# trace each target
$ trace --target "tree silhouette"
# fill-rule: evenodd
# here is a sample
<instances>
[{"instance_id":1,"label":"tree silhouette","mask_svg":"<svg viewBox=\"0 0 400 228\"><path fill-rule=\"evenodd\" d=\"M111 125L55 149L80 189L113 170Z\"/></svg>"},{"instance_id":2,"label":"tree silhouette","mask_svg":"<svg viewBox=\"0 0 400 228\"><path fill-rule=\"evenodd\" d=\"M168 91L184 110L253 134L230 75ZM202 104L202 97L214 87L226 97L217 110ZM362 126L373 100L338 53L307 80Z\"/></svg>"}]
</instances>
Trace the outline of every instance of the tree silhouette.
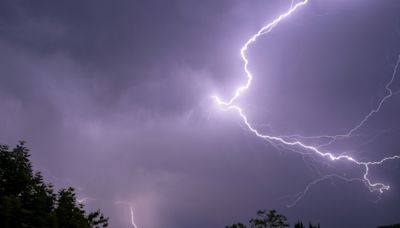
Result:
<instances>
[{"instance_id":1,"label":"tree silhouette","mask_svg":"<svg viewBox=\"0 0 400 228\"><path fill-rule=\"evenodd\" d=\"M0 227L9 228L28 227L37 228L35 227L74 228L107 227L108 221L99 210L88 214L83 210L83 205L77 203L75 194L73 188L62 189L55 193L52 185L45 183L41 174L33 172L31 163L29 159L29 150L25 147L24 142L20 142L15 148L11 149L5 145L0 145Z\"/></svg>"},{"instance_id":2,"label":"tree silhouette","mask_svg":"<svg viewBox=\"0 0 400 228\"><path fill-rule=\"evenodd\" d=\"M320 225L319 224L317 225L316 226L311 224L311 221L309 224L309 228L320 228Z\"/></svg>"},{"instance_id":3,"label":"tree silhouette","mask_svg":"<svg viewBox=\"0 0 400 228\"><path fill-rule=\"evenodd\" d=\"M281 214L278 214L276 210L272 210L268 211L268 214L265 210L261 210L257 212L257 217L249 220L249 228L283 228L291 226L287 223L287 217ZM247 226L242 223L238 223L228 226L225 227L227 228L248 228L248 226ZM294 224L294 228L305 228L305 227L301 221L298 221L298 222ZM308 228L320 228L320 225L315 226L311 224L311 222L310 221Z\"/></svg>"},{"instance_id":4,"label":"tree silhouette","mask_svg":"<svg viewBox=\"0 0 400 228\"><path fill-rule=\"evenodd\" d=\"M400 228L400 223L399 224L387 225L377 227L379 228Z\"/></svg>"},{"instance_id":5,"label":"tree silhouette","mask_svg":"<svg viewBox=\"0 0 400 228\"><path fill-rule=\"evenodd\" d=\"M265 210L261 210L257 212L257 218L253 218L249 220L250 228L282 228L289 227L289 224L287 223L287 219L284 215L278 214L276 210L271 210L267 213ZM239 223L228 226L225 227L227 228L246 228L248 227L241 223Z\"/></svg>"},{"instance_id":6,"label":"tree silhouette","mask_svg":"<svg viewBox=\"0 0 400 228\"><path fill-rule=\"evenodd\" d=\"M298 221L300 222L297 222L294 226L294 228L305 228L305 227L302 222Z\"/></svg>"}]
</instances>

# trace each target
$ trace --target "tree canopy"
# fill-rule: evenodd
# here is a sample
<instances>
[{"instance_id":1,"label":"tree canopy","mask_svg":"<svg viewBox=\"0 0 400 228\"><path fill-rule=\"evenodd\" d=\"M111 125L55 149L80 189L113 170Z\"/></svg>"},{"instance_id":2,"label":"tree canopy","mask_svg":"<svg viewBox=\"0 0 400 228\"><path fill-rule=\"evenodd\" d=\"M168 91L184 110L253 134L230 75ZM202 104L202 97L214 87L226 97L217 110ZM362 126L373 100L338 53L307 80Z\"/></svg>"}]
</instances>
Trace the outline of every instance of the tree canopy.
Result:
<instances>
[{"instance_id":1,"label":"tree canopy","mask_svg":"<svg viewBox=\"0 0 400 228\"><path fill-rule=\"evenodd\" d=\"M257 217L249 220L249 226L246 226L246 225L242 223L238 223L228 226L225 227L227 228L285 228L290 226L285 215L280 214L275 210L271 210L267 212L266 210L259 210L257 213ZM305 227L302 222L301 223L300 221L293 226L296 228L305 228ZM308 228L320 228L320 225L315 226L310 223L309 224Z\"/></svg>"},{"instance_id":2,"label":"tree canopy","mask_svg":"<svg viewBox=\"0 0 400 228\"><path fill-rule=\"evenodd\" d=\"M287 219L284 215L278 214L276 210L271 210L268 212L264 210L261 210L257 212L257 217L249 220L250 228L282 228L289 227L289 225L287 221ZM228 226L225 227L227 228L247 228L247 226L242 223L239 223Z\"/></svg>"},{"instance_id":3,"label":"tree canopy","mask_svg":"<svg viewBox=\"0 0 400 228\"><path fill-rule=\"evenodd\" d=\"M11 149L6 145L0 145L0 227L9 228L27 227L34 228L73 228L108 227L108 219L98 210L94 212L86 213L83 208L85 205L77 203L76 196L73 188L71 187L55 191L52 185L44 182L42 175L38 172L34 172L29 157L29 151L25 146L24 142L20 142L15 148Z\"/></svg>"}]
</instances>

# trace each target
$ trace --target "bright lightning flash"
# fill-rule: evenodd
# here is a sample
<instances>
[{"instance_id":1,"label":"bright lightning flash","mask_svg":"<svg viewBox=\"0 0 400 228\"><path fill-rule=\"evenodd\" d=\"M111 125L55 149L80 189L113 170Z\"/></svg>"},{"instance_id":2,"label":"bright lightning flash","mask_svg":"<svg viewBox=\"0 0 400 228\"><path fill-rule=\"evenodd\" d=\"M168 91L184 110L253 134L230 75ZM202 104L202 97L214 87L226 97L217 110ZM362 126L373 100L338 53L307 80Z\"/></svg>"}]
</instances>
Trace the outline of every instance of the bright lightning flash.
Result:
<instances>
[{"instance_id":1,"label":"bright lightning flash","mask_svg":"<svg viewBox=\"0 0 400 228\"><path fill-rule=\"evenodd\" d=\"M290 137L278 136L274 136L261 133L252 125L250 124L246 115L242 108L234 104L241 94L250 88L252 82L253 76L248 67L249 62L246 53L250 45L254 43L261 35L268 33L277 25L296 11L307 4L310 0L304 0L293 5L293 0L289 10L275 19L271 22L263 27L244 44L240 50L241 57L244 64L243 69L247 78L247 82L236 89L234 95L228 100L224 100L217 96L212 96L216 103L225 110L232 110L237 112L245 125L255 136L273 143L277 143L295 149L295 148L309 151L318 155L331 161L342 161L342 160L353 163L358 166L362 167L364 171L363 176L360 178L349 179L334 175L329 175L315 181L308 185L305 191L301 192L294 204L306 193L311 186L329 177L338 177L350 181L358 180L363 182L369 189L372 192L376 191L383 194L384 190L389 190L390 186L383 183L371 181L368 176L369 174L370 167L376 165L380 165L387 161L391 160L400 159L399 155L384 158L378 161L370 161L366 162L357 160L357 159L347 155L335 155L329 151L325 151L316 146L308 145L298 140L291 140ZM344 135L332 136L318 136L321 137L330 137L334 141L338 137L349 137L362 126L363 126L372 115L378 112L385 101L395 94L389 87L393 82L400 63L400 54L391 79L385 88L390 93L380 101L378 107L369 112L361 122Z\"/></svg>"}]
</instances>

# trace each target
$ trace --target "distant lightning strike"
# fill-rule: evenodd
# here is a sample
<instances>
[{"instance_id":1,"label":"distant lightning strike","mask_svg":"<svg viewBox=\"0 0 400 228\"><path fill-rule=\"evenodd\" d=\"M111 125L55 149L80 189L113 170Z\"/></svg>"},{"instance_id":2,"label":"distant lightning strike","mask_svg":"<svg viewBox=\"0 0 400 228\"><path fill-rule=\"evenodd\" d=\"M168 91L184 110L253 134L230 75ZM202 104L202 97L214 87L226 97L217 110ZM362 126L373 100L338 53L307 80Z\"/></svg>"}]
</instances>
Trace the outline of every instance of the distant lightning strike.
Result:
<instances>
[{"instance_id":1,"label":"distant lightning strike","mask_svg":"<svg viewBox=\"0 0 400 228\"><path fill-rule=\"evenodd\" d=\"M131 203L126 201L114 201L110 200L96 199L88 197L84 197L84 198L77 199L77 202L81 204L88 201L97 201L110 202L116 204L128 206L130 211L130 221L132 228L138 228L138 227L135 222L134 216L134 212L133 207Z\"/></svg>"},{"instance_id":2,"label":"distant lightning strike","mask_svg":"<svg viewBox=\"0 0 400 228\"><path fill-rule=\"evenodd\" d=\"M298 140L292 140L290 136L274 136L261 133L250 123L242 108L233 103L241 96L241 94L250 88L252 82L253 76L248 67L249 61L246 54L248 49L260 36L268 33L283 20L288 17L296 11L307 4L310 0L305 0L295 4L291 0L291 5L288 11L278 17L268 24L263 27L244 44L240 50L241 57L244 64L243 69L246 74L247 80L245 84L236 89L233 96L228 100L224 100L216 96L212 96L216 103L225 110L231 110L236 111L249 131L259 138L267 140L273 144L276 143L293 148L293 150L298 149L306 150L314 153L331 161L338 161L345 160L363 168L364 172L361 178L347 178L336 175L328 175L317 180L309 184L304 191L299 194L297 199L293 205L306 194L310 187L330 177L338 177L341 179L349 181L361 181L368 187L371 192L376 191L383 194L384 190L389 190L390 186L383 183L371 181L368 176L371 166L380 165L387 161L391 160L400 159L399 155L384 158L378 161L367 161L369 162L360 161L348 155L335 155L316 146L308 145ZM388 91L388 95L381 99L377 107L369 112L362 120L360 123L346 133L347 134L332 136L317 136L311 138L331 138L330 144L331 143L339 138L349 137L367 122L369 118L380 110L385 101L395 94L390 87L394 80L400 63L400 54L396 63L392 77L388 84L384 87Z\"/></svg>"},{"instance_id":3,"label":"distant lightning strike","mask_svg":"<svg viewBox=\"0 0 400 228\"><path fill-rule=\"evenodd\" d=\"M134 218L134 214L132 205L130 205L130 211L131 219L131 223L133 227L134 228L138 228L138 227L135 223Z\"/></svg>"},{"instance_id":4,"label":"distant lightning strike","mask_svg":"<svg viewBox=\"0 0 400 228\"><path fill-rule=\"evenodd\" d=\"M125 205L125 206L129 207L130 217L130 223L132 227L133 228L138 228L138 226L135 222L134 210L133 207L132 203L131 203L127 201L116 201L112 200L98 199L90 197L84 197L80 198L77 198L76 201L80 204L82 204L89 201L99 201L104 202L121 205ZM77 185L70 183L70 181L68 179L67 181L52 174L53 173L43 167L41 167L40 170L53 178L54 180L62 182L66 182L69 184L77 186ZM76 189L81 190L84 188L78 186Z\"/></svg>"},{"instance_id":5,"label":"distant lightning strike","mask_svg":"<svg viewBox=\"0 0 400 228\"><path fill-rule=\"evenodd\" d=\"M135 222L134 217L134 213L132 204L128 202L124 201L116 201L113 203L118 204L122 204L128 206L130 210L131 222L132 227L134 228L138 228L138 227Z\"/></svg>"}]
</instances>

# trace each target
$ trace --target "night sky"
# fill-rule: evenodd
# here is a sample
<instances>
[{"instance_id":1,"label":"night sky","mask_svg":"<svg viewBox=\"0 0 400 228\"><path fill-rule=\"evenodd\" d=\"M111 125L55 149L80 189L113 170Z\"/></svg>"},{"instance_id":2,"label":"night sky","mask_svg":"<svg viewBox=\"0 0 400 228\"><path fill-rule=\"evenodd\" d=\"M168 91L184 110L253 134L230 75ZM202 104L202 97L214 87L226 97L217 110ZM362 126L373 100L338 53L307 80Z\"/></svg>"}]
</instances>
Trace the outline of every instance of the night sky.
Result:
<instances>
[{"instance_id":1,"label":"night sky","mask_svg":"<svg viewBox=\"0 0 400 228\"><path fill-rule=\"evenodd\" d=\"M46 180L60 187L74 186L80 199L84 199L88 209L101 209L110 219L110 227L131 227L129 206L119 201L132 203L138 228L216 228L248 219L259 209L276 209L287 216L292 223L298 220L320 223L323 228L372 227L400 222L400 160L389 161L380 166L371 167L369 179L391 185L390 190L383 193L372 192L360 181L347 182L342 178L362 178L363 168L344 161L331 161L297 147L289 148L257 138L245 126L237 113L221 109L210 96L217 94L227 100L246 79L239 50L247 40L264 25L289 9L291 0L168 0L84 0L78 1L30 0L1 0L0 8L0 144L14 145L20 140L26 140L35 169L42 172ZM359 123L388 94L385 86L391 78L400 52L400 0L311 0L308 4L283 21L271 32L261 37L248 49L249 67L254 75L252 87L235 102L244 109L251 123L261 132L279 136L297 135L310 136L344 134ZM400 93L395 94L352 136L321 148L333 153L350 155L362 161L378 161L387 156L400 155ZM298 202L295 195L305 190L309 183L327 176L331 176L310 187ZM389 89L400 92L400 69ZM303 139L311 145L325 144L327 139Z\"/></svg>"}]
</instances>

